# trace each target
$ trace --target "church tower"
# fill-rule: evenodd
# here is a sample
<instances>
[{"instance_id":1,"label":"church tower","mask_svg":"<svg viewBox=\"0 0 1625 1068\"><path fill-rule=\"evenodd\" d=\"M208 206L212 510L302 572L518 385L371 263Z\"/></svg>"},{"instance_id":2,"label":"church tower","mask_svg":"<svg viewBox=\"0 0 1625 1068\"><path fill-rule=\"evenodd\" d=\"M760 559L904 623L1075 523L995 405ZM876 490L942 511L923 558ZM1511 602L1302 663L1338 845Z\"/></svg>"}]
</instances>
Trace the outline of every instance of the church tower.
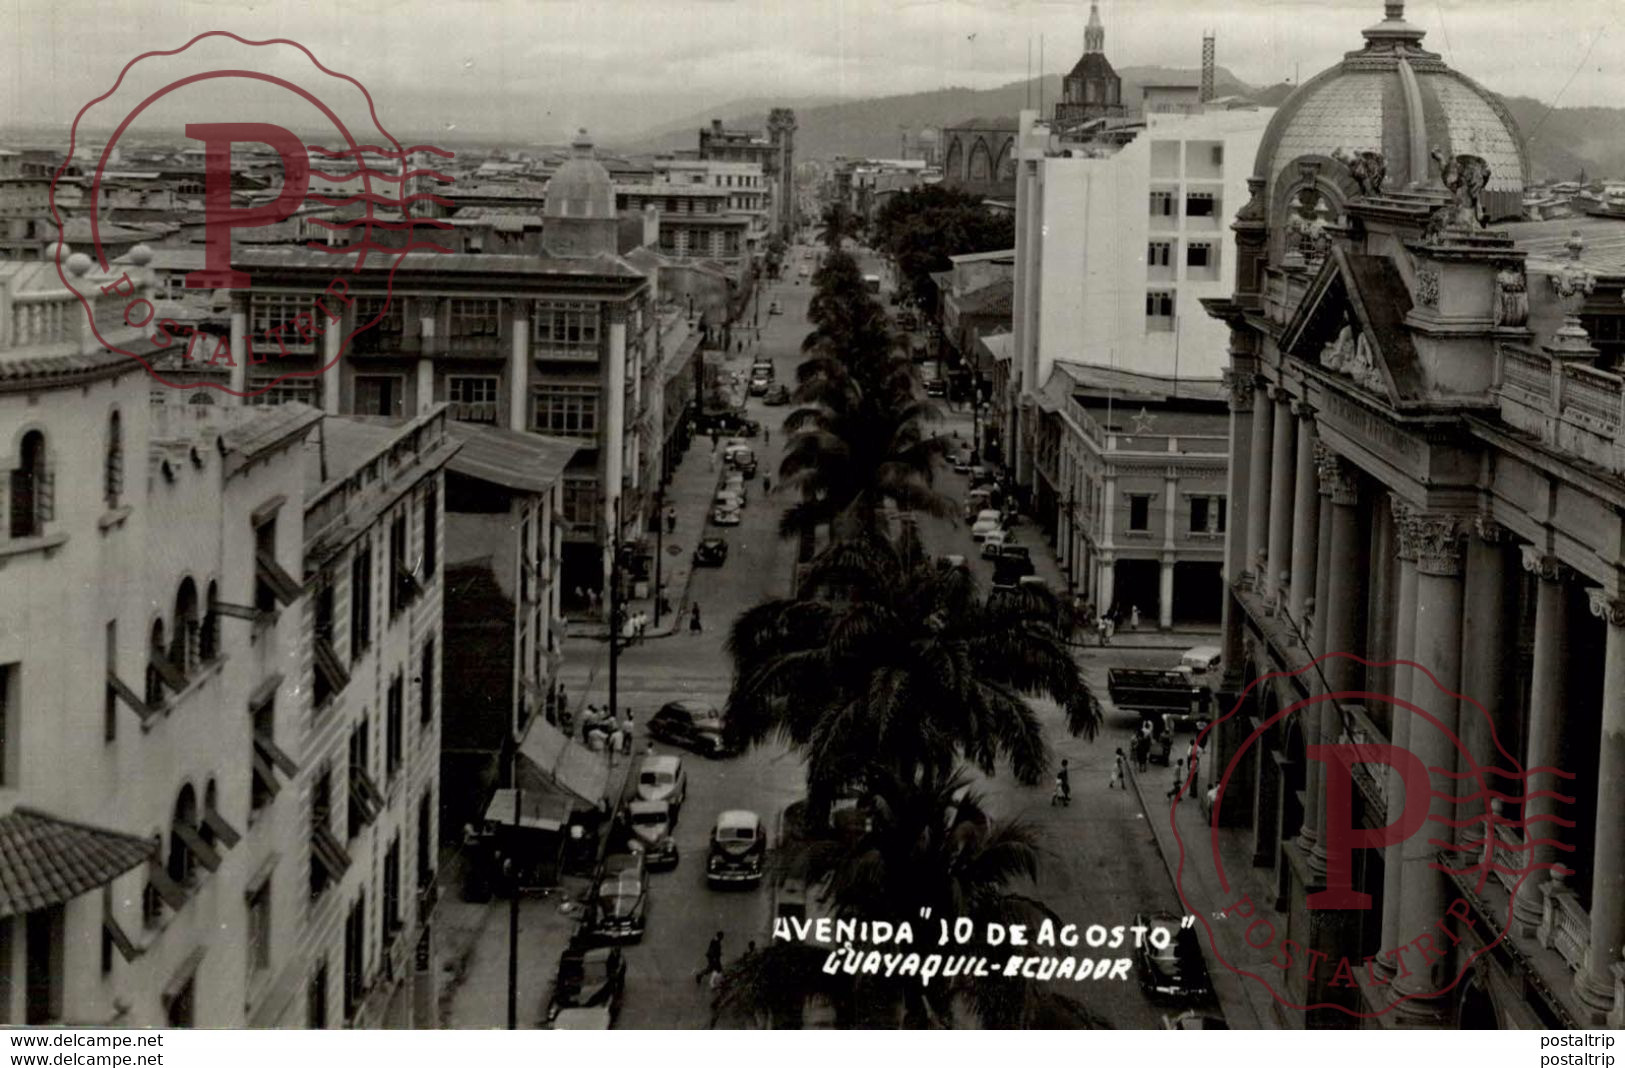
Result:
<instances>
[{"instance_id":1,"label":"church tower","mask_svg":"<svg viewBox=\"0 0 1625 1068\"><path fill-rule=\"evenodd\" d=\"M1063 80L1063 97L1054 107L1054 120L1057 126L1063 128L1107 117L1122 116L1121 80L1104 55L1105 32L1098 8L1098 0L1092 0L1085 32L1085 52Z\"/></svg>"}]
</instances>

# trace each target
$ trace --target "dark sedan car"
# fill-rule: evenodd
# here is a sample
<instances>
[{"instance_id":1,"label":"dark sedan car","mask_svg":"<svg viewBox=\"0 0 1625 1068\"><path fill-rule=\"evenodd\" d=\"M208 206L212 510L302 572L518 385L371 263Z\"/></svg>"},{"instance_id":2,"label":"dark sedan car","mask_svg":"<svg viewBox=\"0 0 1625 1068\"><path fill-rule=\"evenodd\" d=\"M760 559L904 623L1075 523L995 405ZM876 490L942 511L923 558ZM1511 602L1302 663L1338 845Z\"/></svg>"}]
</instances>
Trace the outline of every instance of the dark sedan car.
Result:
<instances>
[{"instance_id":1,"label":"dark sedan car","mask_svg":"<svg viewBox=\"0 0 1625 1068\"><path fill-rule=\"evenodd\" d=\"M764 398L764 403L769 406L781 406L789 404L791 399L791 393L787 386L780 384L772 387L766 394Z\"/></svg>"},{"instance_id":2,"label":"dark sedan car","mask_svg":"<svg viewBox=\"0 0 1625 1068\"><path fill-rule=\"evenodd\" d=\"M702 432L729 435L738 435L746 437L756 437L760 432L761 428L759 423L746 417L742 413L735 411L717 411L703 414L699 421L699 427Z\"/></svg>"},{"instance_id":3,"label":"dark sedan car","mask_svg":"<svg viewBox=\"0 0 1625 1068\"><path fill-rule=\"evenodd\" d=\"M728 555L729 543L724 537L712 535L702 538L695 551L694 562L696 566L722 566L726 560Z\"/></svg>"},{"instance_id":4,"label":"dark sedan car","mask_svg":"<svg viewBox=\"0 0 1625 1068\"><path fill-rule=\"evenodd\" d=\"M724 720L716 708L698 701L680 700L667 703L649 720L647 728L650 737L708 756L717 757L730 755L724 739Z\"/></svg>"},{"instance_id":5,"label":"dark sedan car","mask_svg":"<svg viewBox=\"0 0 1625 1068\"><path fill-rule=\"evenodd\" d=\"M1212 988L1194 929L1182 927L1179 917L1167 912L1151 914L1138 914L1133 923L1147 929L1141 944L1135 951L1136 969L1142 991L1152 1000L1179 1002L1205 999L1211 995ZM1167 944L1160 948L1152 944L1152 934L1158 930L1168 933Z\"/></svg>"},{"instance_id":6,"label":"dark sedan car","mask_svg":"<svg viewBox=\"0 0 1625 1068\"><path fill-rule=\"evenodd\" d=\"M545 1010L545 1021L554 1027L565 1028L571 1026L568 1018L606 1012L611 1022L618 1015L624 991L626 969L620 949L613 947L586 947L578 945L565 950L561 957Z\"/></svg>"},{"instance_id":7,"label":"dark sedan car","mask_svg":"<svg viewBox=\"0 0 1625 1068\"><path fill-rule=\"evenodd\" d=\"M645 931L648 893L644 858L635 854L614 854L606 858L593 890L588 931L596 941L640 941Z\"/></svg>"}]
</instances>

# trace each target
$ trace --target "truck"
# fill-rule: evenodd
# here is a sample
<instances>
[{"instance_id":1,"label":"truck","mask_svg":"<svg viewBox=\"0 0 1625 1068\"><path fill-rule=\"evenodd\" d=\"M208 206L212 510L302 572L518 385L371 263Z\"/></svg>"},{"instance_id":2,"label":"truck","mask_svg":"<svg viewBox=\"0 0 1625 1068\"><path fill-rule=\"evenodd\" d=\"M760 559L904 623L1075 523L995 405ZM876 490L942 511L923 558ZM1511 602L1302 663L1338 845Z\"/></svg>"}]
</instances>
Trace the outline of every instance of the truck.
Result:
<instances>
[{"instance_id":1,"label":"truck","mask_svg":"<svg viewBox=\"0 0 1625 1068\"><path fill-rule=\"evenodd\" d=\"M1142 718L1160 722L1165 714L1172 716L1176 724L1193 726L1200 720L1209 718L1210 692L1208 688L1194 681L1190 673L1181 669L1148 669L1123 667L1108 669L1108 693L1114 704L1122 710L1137 712Z\"/></svg>"}]
</instances>

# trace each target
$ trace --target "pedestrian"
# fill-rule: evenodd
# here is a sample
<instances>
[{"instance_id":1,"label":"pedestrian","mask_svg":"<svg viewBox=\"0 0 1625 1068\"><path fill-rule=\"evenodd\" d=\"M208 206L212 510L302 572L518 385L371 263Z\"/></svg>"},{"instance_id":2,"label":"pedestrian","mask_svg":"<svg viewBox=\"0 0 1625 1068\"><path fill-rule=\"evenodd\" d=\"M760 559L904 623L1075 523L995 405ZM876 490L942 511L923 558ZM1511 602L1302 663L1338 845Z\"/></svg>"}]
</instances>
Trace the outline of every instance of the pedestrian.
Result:
<instances>
[{"instance_id":1,"label":"pedestrian","mask_svg":"<svg viewBox=\"0 0 1625 1068\"><path fill-rule=\"evenodd\" d=\"M1126 790L1127 760L1122 749L1118 747L1115 751L1114 764L1114 770L1108 788L1116 788L1120 787Z\"/></svg>"},{"instance_id":2,"label":"pedestrian","mask_svg":"<svg viewBox=\"0 0 1625 1068\"><path fill-rule=\"evenodd\" d=\"M1106 628L1106 618L1103 616L1097 620L1096 627L1099 644L1102 648L1108 644Z\"/></svg>"},{"instance_id":3,"label":"pedestrian","mask_svg":"<svg viewBox=\"0 0 1625 1068\"><path fill-rule=\"evenodd\" d=\"M714 448L713 451L708 454L708 469L713 472L716 470L716 454Z\"/></svg>"},{"instance_id":4,"label":"pedestrian","mask_svg":"<svg viewBox=\"0 0 1625 1068\"><path fill-rule=\"evenodd\" d=\"M764 475L763 478L763 490L764 494L769 494L771 491L771 480L770 476Z\"/></svg>"},{"instance_id":5,"label":"pedestrian","mask_svg":"<svg viewBox=\"0 0 1625 1068\"><path fill-rule=\"evenodd\" d=\"M1137 734L1132 744L1132 749L1136 770L1142 773L1146 772L1148 767L1149 745L1149 738L1142 732Z\"/></svg>"},{"instance_id":6,"label":"pedestrian","mask_svg":"<svg viewBox=\"0 0 1625 1068\"><path fill-rule=\"evenodd\" d=\"M1105 623L1105 644L1109 645L1115 632L1116 620L1114 616L1108 616Z\"/></svg>"},{"instance_id":7,"label":"pedestrian","mask_svg":"<svg viewBox=\"0 0 1625 1068\"><path fill-rule=\"evenodd\" d=\"M689 628L692 634L698 634L702 632L701 615L700 605L696 602L691 605L691 612Z\"/></svg>"},{"instance_id":8,"label":"pedestrian","mask_svg":"<svg viewBox=\"0 0 1625 1068\"><path fill-rule=\"evenodd\" d=\"M714 428L710 431L710 435L712 446L712 451L715 452L719 444L720 436L719 431Z\"/></svg>"},{"instance_id":9,"label":"pedestrian","mask_svg":"<svg viewBox=\"0 0 1625 1068\"><path fill-rule=\"evenodd\" d=\"M1173 776L1173 781L1166 796L1171 800L1178 796L1184 786L1185 778L1185 761L1181 758L1176 764Z\"/></svg>"},{"instance_id":10,"label":"pedestrian","mask_svg":"<svg viewBox=\"0 0 1625 1068\"><path fill-rule=\"evenodd\" d=\"M624 714L622 726L622 753L629 756L633 745L634 728L634 718L631 711L627 710Z\"/></svg>"},{"instance_id":11,"label":"pedestrian","mask_svg":"<svg viewBox=\"0 0 1625 1068\"><path fill-rule=\"evenodd\" d=\"M677 513L674 506L668 505L665 511L665 519L668 534L674 534L677 521Z\"/></svg>"},{"instance_id":12,"label":"pedestrian","mask_svg":"<svg viewBox=\"0 0 1625 1068\"><path fill-rule=\"evenodd\" d=\"M1137 604L1131 606L1130 621L1131 630L1137 631L1140 623L1140 611Z\"/></svg>"},{"instance_id":13,"label":"pedestrian","mask_svg":"<svg viewBox=\"0 0 1625 1068\"><path fill-rule=\"evenodd\" d=\"M764 426L763 431L763 440L764 446L770 444L771 436L770 428Z\"/></svg>"},{"instance_id":14,"label":"pedestrian","mask_svg":"<svg viewBox=\"0 0 1625 1068\"><path fill-rule=\"evenodd\" d=\"M714 975L722 973L722 954L723 932L719 930L710 941L705 952L705 967L695 975L697 984Z\"/></svg>"},{"instance_id":15,"label":"pedestrian","mask_svg":"<svg viewBox=\"0 0 1625 1068\"><path fill-rule=\"evenodd\" d=\"M1062 759L1055 781L1055 792L1052 798L1052 805L1058 804L1070 806L1070 779L1068 763L1067 759Z\"/></svg>"},{"instance_id":16,"label":"pedestrian","mask_svg":"<svg viewBox=\"0 0 1625 1068\"><path fill-rule=\"evenodd\" d=\"M1198 776L1201 750L1194 738L1188 751L1187 761L1191 780L1194 784L1199 782Z\"/></svg>"}]
</instances>

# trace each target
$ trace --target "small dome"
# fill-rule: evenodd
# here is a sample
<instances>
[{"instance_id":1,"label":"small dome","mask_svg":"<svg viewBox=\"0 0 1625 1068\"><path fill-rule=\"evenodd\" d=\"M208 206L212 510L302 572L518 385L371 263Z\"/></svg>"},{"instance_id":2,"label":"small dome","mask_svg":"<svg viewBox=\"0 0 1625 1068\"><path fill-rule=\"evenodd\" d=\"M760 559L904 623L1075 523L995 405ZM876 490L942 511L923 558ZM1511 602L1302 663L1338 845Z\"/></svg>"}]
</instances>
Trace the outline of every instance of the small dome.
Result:
<instances>
[{"instance_id":1,"label":"small dome","mask_svg":"<svg viewBox=\"0 0 1625 1068\"><path fill-rule=\"evenodd\" d=\"M129 250L128 256L136 266L143 267L150 263L153 257L153 251L144 244L137 244Z\"/></svg>"},{"instance_id":2,"label":"small dome","mask_svg":"<svg viewBox=\"0 0 1625 1068\"><path fill-rule=\"evenodd\" d=\"M65 265L67 272L75 277L82 277L88 273L94 264L90 256L82 252L74 252L68 258Z\"/></svg>"},{"instance_id":3,"label":"small dome","mask_svg":"<svg viewBox=\"0 0 1625 1068\"><path fill-rule=\"evenodd\" d=\"M44 252L44 259L48 262L64 264L72 257L72 249L66 243L59 241L47 247Z\"/></svg>"},{"instance_id":4,"label":"small dome","mask_svg":"<svg viewBox=\"0 0 1625 1068\"><path fill-rule=\"evenodd\" d=\"M616 219L614 186L607 169L595 159L593 143L583 128L572 143L572 158L564 162L551 177L547 185L544 206L544 218Z\"/></svg>"},{"instance_id":5,"label":"small dome","mask_svg":"<svg viewBox=\"0 0 1625 1068\"><path fill-rule=\"evenodd\" d=\"M1463 154L1483 157L1492 173L1482 202L1491 219L1520 216L1523 190L1529 179L1529 163L1516 122L1500 98L1419 46L1425 32L1404 20L1403 2L1388 0L1383 21L1363 31L1366 47L1346 54L1342 62L1302 84L1279 109L1266 130L1256 158L1255 175L1267 181L1266 202L1277 211L1284 203L1283 192L1298 179L1291 166L1305 157L1321 162L1324 174L1338 150L1381 152L1387 167L1386 190L1439 186L1439 176L1429 154L1437 147L1447 158Z\"/></svg>"}]
</instances>

